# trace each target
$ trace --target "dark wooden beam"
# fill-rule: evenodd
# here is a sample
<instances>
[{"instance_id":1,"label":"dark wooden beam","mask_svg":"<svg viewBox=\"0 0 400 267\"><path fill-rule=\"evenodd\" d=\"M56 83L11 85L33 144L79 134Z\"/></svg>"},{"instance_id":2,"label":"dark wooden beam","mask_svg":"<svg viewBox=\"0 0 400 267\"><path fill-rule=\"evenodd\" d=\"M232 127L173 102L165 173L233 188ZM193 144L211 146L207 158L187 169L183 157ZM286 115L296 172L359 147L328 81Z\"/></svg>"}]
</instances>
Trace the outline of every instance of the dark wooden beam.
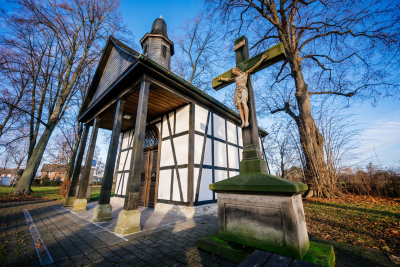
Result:
<instances>
[{"instance_id":1,"label":"dark wooden beam","mask_svg":"<svg viewBox=\"0 0 400 267\"><path fill-rule=\"evenodd\" d=\"M191 103L189 107L190 108L189 113L189 138L188 159L188 182L187 199L190 204L190 206L193 206L194 188L194 165L195 135L195 104Z\"/></svg>"},{"instance_id":2,"label":"dark wooden beam","mask_svg":"<svg viewBox=\"0 0 400 267\"><path fill-rule=\"evenodd\" d=\"M120 134L122 119L125 100L121 99L117 99L117 104L113 128L107 157L103 180L98 204L102 205L110 203L111 192L113 180L114 168L118 150L118 146Z\"/></svg>"},{"instance_id":3,"label":"dark wooden beam","mask_svg":"<svg viewBox=\"0 0 400 267\"><path fill-rule=\"evenodd\" d=\"M126 193L124 206L124 210L137 210L138 206L140 187L140 181L141 167L143 156L144 143L146 126L147 112L148 101L149 91L151 81L144 77L140 85L139 101L138 105L134 135L133 143L132 148L132 154L129 174Z\"/></svg>"},{"instance_id":4,"label":"dark wooden beam","mask_svg":"<svg viewBox=\"0 0 400 267\"><path fill-rule=\"evenodd\" d=\"M80 199L86 199L87 190L89 179L92 163L95 148L98 131L100 121L100 117L96 117L93 124L92 132L89 149L87 155L84 170L80 184L79 188L79 192L77 198Z\"/></svg>"},{"instance_id":5,"label":"dark wooden beam","mask_svg":"<svg viewBox=\"0 0 400 267\"><path fill-rule=\"evenodd\" d=\"M81 166L83 158L87 140L89 130L90 126L85 124L85 128L83 134L81 138L79 150L76 161L73 174L71 181L71 185L70 187L68 196L71 197L75 197L76 194L77 184L79 180L79 176L81 171Z\"/></svg>"}]
</instances>

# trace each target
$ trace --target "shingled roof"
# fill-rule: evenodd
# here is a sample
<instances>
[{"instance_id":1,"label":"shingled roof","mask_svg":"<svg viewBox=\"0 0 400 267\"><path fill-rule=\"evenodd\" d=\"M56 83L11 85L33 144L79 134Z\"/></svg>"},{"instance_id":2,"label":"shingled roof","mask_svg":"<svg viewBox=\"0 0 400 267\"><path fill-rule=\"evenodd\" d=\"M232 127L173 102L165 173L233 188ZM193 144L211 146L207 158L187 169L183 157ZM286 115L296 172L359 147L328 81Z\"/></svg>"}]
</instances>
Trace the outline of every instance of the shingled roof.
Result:
<instances>
[{"instance_id":1,"label":"shingled roof","mask_svg":"<svg viewBox=\"0 0 400 267\"><path fill-rule=\"evenodd\" d=\"M66 171L68 167L67 165L50 164L43 164L41 171L42 172L66 172Z\"/></svg>"}]
</instances>

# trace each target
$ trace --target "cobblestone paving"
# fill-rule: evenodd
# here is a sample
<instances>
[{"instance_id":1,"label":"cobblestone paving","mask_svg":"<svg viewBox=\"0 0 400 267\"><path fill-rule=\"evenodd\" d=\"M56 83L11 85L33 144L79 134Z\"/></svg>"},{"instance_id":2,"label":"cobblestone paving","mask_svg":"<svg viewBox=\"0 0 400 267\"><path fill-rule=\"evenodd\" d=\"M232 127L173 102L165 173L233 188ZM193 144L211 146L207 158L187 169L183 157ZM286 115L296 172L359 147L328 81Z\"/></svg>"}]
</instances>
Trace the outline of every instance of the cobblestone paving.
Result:
<instances>
[{"instance_id":1,"label":"cobblestone paving","mask_svg":"<svg viewBox=\"0 0 400 267\"><path fill-rule=\"evenodd\" d=\"M88 231L87 227L94 227L86 221L71 221L67 215L56 210L63 203L52 201L36 201L34 202L12 203L0 203L0 266L40 266L36 253L22 210L28 209L36 226L52 256L55 263L47 266L174 266L236 266L237 264L197 249L196 242L198 238L217 231L217 218L213 216L204 216L185 222L180 222L168 227L163 227L158 231L146 231L139 234L131 235L124 239L107 232L107 238L98 238L97 234L105 234L105 232ZM395 266L390 264L386 256L377 251L331 242L335 247L338 267L345 266Z\"/></svg>"}]
</instances>

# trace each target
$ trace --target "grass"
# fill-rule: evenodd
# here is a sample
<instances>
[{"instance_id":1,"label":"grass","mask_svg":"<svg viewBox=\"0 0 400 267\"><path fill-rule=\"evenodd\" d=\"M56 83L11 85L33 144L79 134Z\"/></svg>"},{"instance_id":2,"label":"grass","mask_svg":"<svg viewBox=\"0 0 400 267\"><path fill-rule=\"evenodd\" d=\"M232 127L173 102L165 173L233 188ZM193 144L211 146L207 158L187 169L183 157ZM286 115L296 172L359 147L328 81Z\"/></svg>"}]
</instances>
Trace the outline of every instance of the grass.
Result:
<instances>
[{"instance_id":1,"label":"grass","mask_svg":"<svg viewBox=\"0 0 400 267\"><path fill-rule=\"evenodd\" d=\"M365 247L377 249L389 254L400 255L400 199L377 197L349 195L347 198L337 199L332 199L312 198L308 200L304 200L304 207L308 230L312 236Z\"/></svg>"},{"instance_id":2,"label":"grass","mask_svg":"<svg viewBox=\"0 0 400 267\"><path fill-rule=\"evenodd\" d=\"M30 188L32 188L33 192L32 196L27 196L29 197L24 196L20 197L9 196L8 193L9 194L11 188L9 187L0 187L0 199L4 201L21 200L27 200L32 199L43 198L51 200L55 200L62 201L63 197L59 195L58 186L34 186ZM90 201L95 201L99 199L101 186L100 185L98 186L92 186L91 195Z\"/></svg>"}]
</instances>

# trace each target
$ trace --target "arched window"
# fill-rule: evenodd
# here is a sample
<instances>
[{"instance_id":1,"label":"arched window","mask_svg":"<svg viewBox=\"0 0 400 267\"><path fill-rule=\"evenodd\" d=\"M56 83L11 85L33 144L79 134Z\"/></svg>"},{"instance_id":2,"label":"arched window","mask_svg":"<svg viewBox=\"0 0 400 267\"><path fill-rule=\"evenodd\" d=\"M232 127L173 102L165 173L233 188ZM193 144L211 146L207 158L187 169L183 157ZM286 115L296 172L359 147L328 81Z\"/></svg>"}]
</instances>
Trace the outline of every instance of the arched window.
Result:
<instances>
[{"instance_id":1,"label":"arched window","mask_svg":"<svg viewBox=\"0 0 400 267\"><path fill-rule=\"evenodd\" d=\"M151 128L147 130L146 129L145 136L144 147L150 147L155 146L159 144L158 135L157 131L155 129Z\"/></svg>"}]
</instances>

